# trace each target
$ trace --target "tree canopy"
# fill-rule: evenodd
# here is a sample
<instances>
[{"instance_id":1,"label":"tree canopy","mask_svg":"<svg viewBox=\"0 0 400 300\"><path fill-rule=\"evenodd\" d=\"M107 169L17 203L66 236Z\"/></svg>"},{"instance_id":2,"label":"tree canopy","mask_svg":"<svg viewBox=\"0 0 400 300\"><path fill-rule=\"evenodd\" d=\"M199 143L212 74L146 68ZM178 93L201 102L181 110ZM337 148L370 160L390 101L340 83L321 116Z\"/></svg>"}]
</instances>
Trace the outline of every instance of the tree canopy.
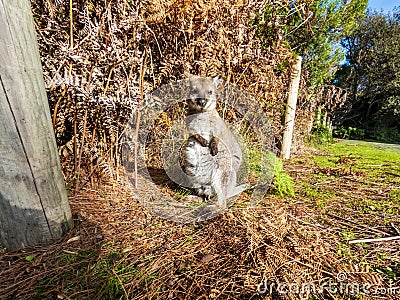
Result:
<instances>
[{"instance_id":1,"label":"tree canopy","mask_svg":"<svg viewBox=\"0 0 400 300\"><path fill-rule=\"evenodd\" d=\"M386 14L369 11L365 18L360 19L358 28L341 42L342 46L346 49L346 61L336 75L335 84L349 90L349 105L345 111L339 111L337 121L343 125L359 127L369 130L369 135L376 138L383 134L382 129L391 129L385 131L392 136L381 136L387 139L394 138L399 139L395 135L399 136L400 98L400 12L398 7L392 13Z\"/></svg>"},{"instance_id":2,"label":"tree canopy","mask_svg":"<svg viewBox=\"0 0 400 300\"><path fill-rule=\"evenodd\" d=\"M258 34L261 40L265 44L269 42L282 42L297 55L303 56L304 62L303 68L309 73L309 78L311 87L317 87L331 80L344 55L339 46L340 40L351 33L357 26L357 20L365 15L368 0L296 0L290 2L289 6L282 6L278 11L275 4L268 4L265 9L263 15L256 18L256 22L259 26ZM281 24L274 30L271 26L270 22L277 22ZM270 20L268 23L262 20Z\"/></svg>"}]
</instances>

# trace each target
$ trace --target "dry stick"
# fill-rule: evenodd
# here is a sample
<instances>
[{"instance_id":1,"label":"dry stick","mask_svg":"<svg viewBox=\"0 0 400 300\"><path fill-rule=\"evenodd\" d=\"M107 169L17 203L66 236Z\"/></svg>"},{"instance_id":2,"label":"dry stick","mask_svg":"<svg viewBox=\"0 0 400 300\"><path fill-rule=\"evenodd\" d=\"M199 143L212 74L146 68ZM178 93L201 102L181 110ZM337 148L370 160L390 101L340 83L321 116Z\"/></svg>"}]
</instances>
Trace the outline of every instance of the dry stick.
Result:
<instances>
[{"instance_id":1,"label":"dry stick","mask_svg":"<svg viewBox=\"0 0 400 300\"><path fill-rule=\"evenodd\" d=\"M346 226L346 227L351 226L349 223L353 225L351 228L354 228L360 230L365 230L366 232L383 234L389 236L389 234L385 232L368 227L361 224L358 224L349 220L347 220L348 222L347 224L346 221L336 220L336 223Z\"/></svg>"},{"instance_id":2,"label":"dry stick","mask_svg":"<svg viewBox=\"0 0 400 300\"><path fill-rule=\"evenodd\" d=\"M115 168L118 168L119 164L120 166L119 159L119 142L118 142L120 139L119 128L118 128L115 134L115 140L114 149L115 147L114 157L111 159L114 159L115 163ZM119 173L118 170L115 174L115 179L116 177L117 182L119 182ZM112 146L111 148L113 148Z\"/></svg>"},{"instance_id":3,"label":"dry stick","mask_svg":"<svg viewBox=\"0 0 400 300\"><path fill-rule=\"evenodd\" d=\"M114 275L117 279L121 286L124 292L126 299L130 299L129 298L128 294L125 288L123 283L120 278L115 271L113 267L112 271Z\"/></svg>"},{"instance_id":4,"label":"dry stick","mask_svg":"<svg viewBox=\"0 0 400 300\"><path fill-rule=\"evenodd\" d=\"M321 185L334 182L341 179L339 178L341 177L330 180L327 180L320 182L313 183L313 185Z\"/></svg>"},{"instance_id":5,"label":"dry stick","mask_svg":"<svg viewBox=\"0 0 400 300\"><path fill-rule=\"evenodd\" d=\"M384 234L385 235L389 235L388 233L371 227L365 226L367 225L360 224L354 221L346 219L336 215L328 213L327 215L334 218L340 219L346 222L356 225L358 227L363 227L361 228L366 229L372 231L376 233Z\"/></svg>"},{"instance_id":6,"label":"dry stick","mask_svg":"<svg viewBox=\"0 0 400 300\"><path fill-rule=\"evenodd\" d=\"M70 13L69 17L70 15L70 48L72 51L73 47L73 42L74 44L73 35L73 0L70 0L69 3Z\"/></svg>"},{"instance_id":7,"label":"dry stick","mask_svg":"<svg viewBox=\"0 0 400 300\"><path fill-rule=\"evenodd\" d=\"M142 102L144 94L143 84L145 67L147 60L147 50L145 50L144 55L144 57L142 61L140 72L139 84L140 92L140 96L138 100L137 109L137 115L135 127L135 137L134 158L134 170L135 184L135 188L139 187L138 186L138 167L137 163L138 147L139 132L140 118L140 106Z\"/></svg>"},{"instance_id":8,"label":"dry stick","mask_svg":"<svg viewBox=\"0 0 400 300\"><path fill-rule=\"evenodd\" d=\"M344 176L341 178L346 179L350 181L356 182L362 184L367 184L379 186L383 186L386 184L382 184L370 181L368 182L363 182L355 179L348 176Z\"/></svg>"},{"instance_id":9,"label":"dry stick","mask_svg":"<svg viewBox=\"0 0 400 300\"><path fill-rule=\"evenodd\" d=\"M75 103L74 124L74 137L73 144L74 150L73 148L74 156L74 170L76 173L77 169L77 140L76 142L77 136L77 118L76 103ZM73 41L74 43L73 36L73 0L69 0L69 7L70 11L69 15L70 19L70 49L72 52L73 46ZM70 64L69 75L70 79L72 79L72 63ZM71 101L72 100L69 96L69 100Z\"/></svg>"},{"instance_id":10,"label":"dry stick","mask_svg":"<svg viewBox=\"0 0 400 300\"><path fill-rule=\"evenodd\" d=\"M103 92L103 96L106 96L106 93L108 89L110 81L111 81L111 79L115 66L111 66L113 67L110 69L109 75L107 79L106 85Z\"/></svg>"},{"instance_id":11,"label":"dry stick","mask_svg":"<svg viewBox=\"0 0 400 300\"><path fill-rule=\"evenodd\" d=\"M74 178L77 170L77 154L78 156L77 149L77 112L76 101L75 104L75 108L74 117L73 130L74 134L73 139L73 147L74 165ZM69 94L69 99L70 101L72 100Z\"/></svg>"},{"instance_id":12,"label":"dry stick","mask_svg":"<svg viewBox=\"0 0 400 300\"><path fill-rule=\"evenodd\" d=\"M56 131L56 116L57 118L58 107L61 101L65 95L66 92L68 88L66 85L65 87L57 101L55 107L54 106L53 119L53 129L55 133Z\"/></svg>"},{"instance_id":13,"label":"dry stick","mask_svg":"<svg viewBox=\"0 0 400 300\"><path fill-rule=\"evenodd\" d=\"M81 157L82 159L84 145L86 132L87 118L88 110L86 109L85 111L83 128L82 139L79 151L78 161L77 168L76 173L77 171L77 178L75 187L75 191L77 191L79 187L80 173Z\"/></svg>"},{"instance_id":14,"label":"dry stick","mask_svg":"<svg viewBox=\"0 0 400 300\"><path fill-rule=\"evenodd\" d=\"M93 174L94 170L93 169L93 161L94 163L93 153L94 152L90 151L90 175ZM92 147L94 147L95 134L96 132L95 125L93 128L91 143ZM93 178L91 175L90 178L91 185L93 188L94 183Z\"/></svg>"},{"instance_id":15,"label":"dry stick","mask_svg":"<svg viewBox=\"0 0 400 300\"><path fill-rule=\"evenodd\" d=\"M389 172L385 172L385 173L396 177L400 177L400 175L395 173Z\"/></svg>"},{"instance_id":16,"label":"dry stick","mask_svg":"<svg viewBox=\"0 0 400 300\"><path fill-rule=\"evenodd\" d=\"M153 77L153 82L154 86L157 86L156 78L154 72L153 56L152 55L151 47L149 45L148 49L150 58L151 74L152 79Z\"/></svg>"},{"instance_id":17,"label":"dry stick","mask_svg":"<svg viewBox=\"0 0 400 300\"><path fill-rule=\"evenodd\" d=\"M390 224L393 229L395 230L398 235L400 235L400 230L391 222Z\"/></svg>"},{"instance_id":18,"label":"dry stick","mask_svg":"<svg viewBox=\"0 0 400 300\"><path fill-rule=\"evenodd\" d=\"M289 217L295 220L300 223L310 226L315 226L313 227L321 228L325 229L325 227L317 223L315 224L310 223L302 220L290 214L288 214L288 218Z\"/></svg>"},{"instance_id":19,"label":"dry stick","mask_svg":"<svg viewBox=\"0 0 400 300\"><path fill-rule=\"evenodd\" d=\"M122 158L122 154L121 147L119 147L119 141L124 135L126 129L126 125L125 127L121 132L117 132L117 136L115 146L115 153L116 165L119 166L121 165L120 162ZM130 100L131 97L130 90L130 82L133 74L133 70L134 66L133 63L130 68L127 80L127 83L126 92ZM133 106L131 112L133 116ZM119 173L117 171L117 177Z\"/></svg>"},{"instance_id":20,"label":"dry stick","mask_svg":"<svg viewBox=\"0 0 400 300\"><path fill-rule=\"evenodd\" d=\"M386 241L399 240L400 240L400 236L392 236L394 237L377 238L367 239L363 239L353 240L349 241L349 244L360 243L378 242Z\"/></svg>"},{"instance_id":21,"label":"dry stick","mask_svg":"<svg viewBox=\"0 0 400 300\"><path fill-rule=\"evenodd\" d=\"M111 78L113 74L115 68L115 64L114 66L112 66L109 72L107 80L106 85L103 91L103 96L105 97L110 84ZM114 147L111 147L110 151L107 152L110 152L110 157L113 157L112 148ZM104 136L104 141L106 141L106 136Z\"/></svg>"},{"instance_id":22,"label":"dry stick","mask_svg":"<svg viewBox=\"0 0 400 300\"><path fill-rule=\"evenodd\" d=\"M131 96L130 91L130 81L132 77L133 73L133 67L134 67L132 63L128 76L127 81L127 93L130 99Z\"/></svg>"}]
</instances>

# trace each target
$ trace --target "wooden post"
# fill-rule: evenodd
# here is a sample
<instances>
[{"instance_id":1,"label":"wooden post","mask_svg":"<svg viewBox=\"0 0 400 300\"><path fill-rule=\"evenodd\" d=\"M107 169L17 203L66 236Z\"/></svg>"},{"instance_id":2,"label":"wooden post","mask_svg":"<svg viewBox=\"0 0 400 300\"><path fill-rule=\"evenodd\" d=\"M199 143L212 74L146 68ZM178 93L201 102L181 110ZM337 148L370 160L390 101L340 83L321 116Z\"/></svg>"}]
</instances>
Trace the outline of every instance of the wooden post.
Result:
<instances>
[{"instance_id":1,"label":"wooden post","mask_svg":"<svg viewBox=\"0 0 400 300\"><path fill-rule=\"evenodd\" d=\"M321 124L321 106L318 106L316 116L316 127L319 127Z\"/></svg>"},{"instance_id":2,"label":"wooden post","mask_svg":"<svg viewBox=\"0 0 400 300\"><path fill-rule=\"evenodd\" d=\"M314 126L315 119L314 118L310 118L312 119L309 121L308 129L307 127L307 132L308 136L310 135Z\"/></svg>"},{"instance_id":3,"label":"wooden post","mask_svg":"<svg viewBox=\"0 0 400 300\"><path fill-rule=\"evenodd\" d=\"M285 120L285 127L283 135L281 154L284 159L290 159L290 154L292 142L293 134L295 119L295 115L297 100L301 71L301 66L302 60L301 56L298 56L295 63L293 67L293 71L291 77L291 81L289 87L289 93L286 111Z\"/></svg>"},{"instance_id":4,"label":"wooden post","mask_svg":"<svg viewBox=\"0 0 400 300\"><path fill-rule=\"evenodd\" d=\"M326 127L328 130L329 132L331 128L331 119L329 115L327 118Z\"/></svg>"},{"instance_id":5,"label":"wooden post","mask_svg":"<svg viewBox=\"0 0 400 300\"><path fill-rule=\"evenodd\" d=\"M0 0L0 155L0 247L9 250L21 248L28 246L47 244L60 237L72 227L72 219L51 122L50 115L34 26L29 0Z\"/></svg>"},{"instance_id":6,"label":"wooden post","mask_svg":"<svg viewBox=\"0 0 400 300\"><path fill-rule=\"evenodd\" d=\"M325 109L323 117L322 124L323 127L327 127L327 126L328 113Z\"/></svg>"}]
</instances>

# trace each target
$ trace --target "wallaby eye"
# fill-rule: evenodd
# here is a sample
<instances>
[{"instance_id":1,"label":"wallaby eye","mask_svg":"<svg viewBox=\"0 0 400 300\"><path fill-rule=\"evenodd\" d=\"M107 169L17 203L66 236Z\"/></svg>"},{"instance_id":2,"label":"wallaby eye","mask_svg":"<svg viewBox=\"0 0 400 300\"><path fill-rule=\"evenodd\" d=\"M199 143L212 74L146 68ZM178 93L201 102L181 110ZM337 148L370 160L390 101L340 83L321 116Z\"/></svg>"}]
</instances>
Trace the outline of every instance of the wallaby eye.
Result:
<instances>
[{"instance_id":1,"label":"wallaby eye","mask_svg":"<svg viewBox=\"0 0 400 300\"><path fill-rule=\"evenodd\" d=\"M211 90L209 90L208 93L210 95L214 92Z\"/></svg>"}]
</instances>

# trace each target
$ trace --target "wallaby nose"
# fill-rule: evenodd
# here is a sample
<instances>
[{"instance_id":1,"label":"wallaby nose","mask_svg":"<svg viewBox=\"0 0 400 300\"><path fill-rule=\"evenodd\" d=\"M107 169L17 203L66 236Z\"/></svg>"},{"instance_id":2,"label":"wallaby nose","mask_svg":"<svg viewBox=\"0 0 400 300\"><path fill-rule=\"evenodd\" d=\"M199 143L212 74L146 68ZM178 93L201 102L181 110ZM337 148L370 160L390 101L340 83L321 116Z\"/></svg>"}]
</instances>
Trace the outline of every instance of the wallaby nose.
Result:
<instances>
[{"instance_id":1,"label":"wallaby nose","mask_svg":"<svg viewBox=\"0 0 400 300\"><path fill-rule=\"evenodd\" d=\"M206 104L207 103L206 99L202 98L197 98L196 100L197 104L201 107L204 107Z\"/></svg>"}]
</instances>

